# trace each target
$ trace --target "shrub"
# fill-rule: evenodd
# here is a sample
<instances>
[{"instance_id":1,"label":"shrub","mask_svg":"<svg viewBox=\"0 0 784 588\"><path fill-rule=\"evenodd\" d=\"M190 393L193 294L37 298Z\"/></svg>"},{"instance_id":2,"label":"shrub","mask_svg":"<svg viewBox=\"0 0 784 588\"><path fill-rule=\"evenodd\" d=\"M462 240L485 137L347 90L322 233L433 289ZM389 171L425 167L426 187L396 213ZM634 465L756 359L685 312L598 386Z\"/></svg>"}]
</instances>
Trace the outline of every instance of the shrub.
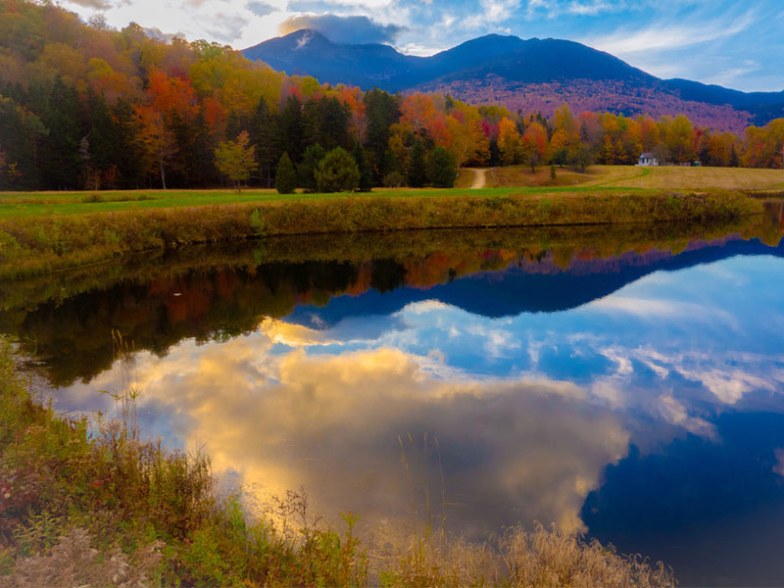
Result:
<instances>
[{"instance_id":1,"label":"shrub","mask_svg":"<svg viewBox=\"0 0 784 588\"><path fill-rule=\"evenodd\" d=\"M355 160L349 153L342 148L338 147L328 153L320 163L316 171L316 178L319 191L327 193L336 192L346 192L355 191L359 187L360 173Z\"/></svg>"}]
</instances>

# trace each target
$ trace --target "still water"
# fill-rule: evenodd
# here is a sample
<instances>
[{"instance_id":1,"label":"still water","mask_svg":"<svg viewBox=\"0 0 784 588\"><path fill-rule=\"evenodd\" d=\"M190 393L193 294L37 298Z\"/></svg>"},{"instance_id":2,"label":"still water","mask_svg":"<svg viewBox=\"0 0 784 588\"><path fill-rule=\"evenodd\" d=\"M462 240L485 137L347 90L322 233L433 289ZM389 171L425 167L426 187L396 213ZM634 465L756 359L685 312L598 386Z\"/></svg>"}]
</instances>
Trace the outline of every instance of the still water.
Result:
<instances>
[{"instance_id":1,"label":"still water","mask_svg":"<svg viewBox=\"0 0 784 588\"><path fill-rule=\"evenodd\" d=\"M227 248L198 248L0 288L0 330L18 336L50 381L55 408L67 413L113 412L111 395L130 383L142 392L137 407L142 434L179 449L207 451L217 472L260 502L289 489L304 487L315 510L331 521L340 512L353 510L368 527L387 520L434 522L469 537L481 537L514 523L550 522L673 565L682 585L772 585L784 580L784 338L784 247L777 205L769 218L734 227L436 233L274 241ZM119 331L136 349L130 362L113 359L111 330Z\"/></svg>"}]
</instances>

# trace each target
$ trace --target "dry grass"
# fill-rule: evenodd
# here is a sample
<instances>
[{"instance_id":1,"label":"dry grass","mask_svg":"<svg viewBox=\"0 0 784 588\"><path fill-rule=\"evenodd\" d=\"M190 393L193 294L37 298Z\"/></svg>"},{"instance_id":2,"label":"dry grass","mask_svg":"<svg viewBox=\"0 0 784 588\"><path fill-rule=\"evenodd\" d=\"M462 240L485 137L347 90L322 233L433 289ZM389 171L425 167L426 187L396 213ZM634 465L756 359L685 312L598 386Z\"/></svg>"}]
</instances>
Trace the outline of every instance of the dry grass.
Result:
<instances>
[{"instance_id":1,"label":"dry grass","mask_svg":"<svg viewBox=\"0 0 784 588\"><path fill-rule=\"evenodd\" d=\"M152 585L162 558L160 551L162 543L157 542L137 550L131 559L116 546L103 553L90 544L96 542L86 529L77 528L71 530L61 537L58 543L47 553L21 558L15 561L11 574L2 578L3 586L10 588L59 588L111 586L119 588L134 588Z\"/></svg>"},{"instance_id":2,"label":"dry grass","mask_svg":"<svg viewBox=\"0 0 784 588\"><path fill-rule=\"evenodd\" d=\"M593 178L593 173L580 173L567 168L555 168L556 179L551 178L551 168L547 166L538 166L533 173L529 166L511 166L495 168L488 171L488 186L493 187L522 186L540 187L555 186L574 186L586 184Z\"/></svg>"},{"instance_id":3,"label":"dry grass","mask_svg":"<svg viewBox=\"0 0 784 588\"><path fill-rule=\"evenodd\" d=\"M767 169L667 166L653 167L617 166L593 166L584 174L567 169L556 168L556 181L551 180L549 166L540 166L534 175L527 166L511 166L491 169L488 173L488 187L511 187L578 186L582 187L693 190L720 189L725 190L771 190L784 189L784 170ZM460 186L468 187L473 179L473 171L461 169Z\"/></svg>"},{"instance_id":4,"label":"dry grass","mask_svg":"<svg viewBox=\"0 0 784 588\"><path fill-rule=\"evenodd\" d=\"M521 527L510 528L499 536L483 543L474 543L449 537L442 533L419 533L399 534L388 528L381 529L370 550L370 577L373 582L390 587L421 586L507 586L517 588L554 588L565 587L582 588L673 587L677 584L672 570L660 562L653 565L638 556L619 555L612 547L605 547L597 541L586 541L582 536L538 525L530 532Z\"/></svg>"}]
</instances>

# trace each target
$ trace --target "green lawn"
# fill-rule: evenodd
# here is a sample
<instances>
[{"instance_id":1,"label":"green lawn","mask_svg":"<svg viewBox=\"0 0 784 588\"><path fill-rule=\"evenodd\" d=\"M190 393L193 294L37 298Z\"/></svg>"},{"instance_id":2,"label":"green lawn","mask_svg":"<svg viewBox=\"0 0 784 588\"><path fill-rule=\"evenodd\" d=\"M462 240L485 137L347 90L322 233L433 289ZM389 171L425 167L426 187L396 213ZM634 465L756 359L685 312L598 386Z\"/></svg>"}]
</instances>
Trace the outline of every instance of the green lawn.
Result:
<instances>
[{"instance_id":1,"label":"green lawn","mask_svg":"<svg viewBox=\"0 0 784 588\"><path fill-rule=\"evenodd\" d=\"M593 192L659 192L666 189L711 190L784 190L784 170L731 168L693 168L671 167L643 168L628 166L594 166L584 174L558 169L558 179L553 183L549 176L549 167L541 166L534 174L524 165L489 170L488 188L474 190L464 187L473 176L472 170L462 170L457 189L392 189L378 188L367 194L352 194L354 198L394 197L405 198L423 198L444 196L501 197L520 195L567 194L583 194ZM245 190L240 193L229 189L219 190L164 190L41 192L0 192L0 220L10 220L42 216L53 216L122 211L132 209L155 209L209 205L339 199L345 198L347 194L304 194L282 195L273 190Z\"/></svg>"},{"instance_id":2,"label":"green lawn","mask_svg":"<svg viewBox=\"0 0 784 588\"><path fill-rule=\"evenodd\" d=\"M60 216L131 210L202 206L207 205L258 203L267 202L320 201L350 197L364 199L381 197L416 198L468 196L475 197L504 197L516 195L537 195L553 193L581 193L596 191L596 186L555 186L551 187L501 187L476 190L460 189L375 189L370 193L302 194L282 195L270 190L245 190L240 193L229 190L165 190L85 192L0 192L0 220L10 220L42 216ZM614 186L601 188L602 192L622 190L629 193L629 188Z\"/></svg>"}]
</instances>

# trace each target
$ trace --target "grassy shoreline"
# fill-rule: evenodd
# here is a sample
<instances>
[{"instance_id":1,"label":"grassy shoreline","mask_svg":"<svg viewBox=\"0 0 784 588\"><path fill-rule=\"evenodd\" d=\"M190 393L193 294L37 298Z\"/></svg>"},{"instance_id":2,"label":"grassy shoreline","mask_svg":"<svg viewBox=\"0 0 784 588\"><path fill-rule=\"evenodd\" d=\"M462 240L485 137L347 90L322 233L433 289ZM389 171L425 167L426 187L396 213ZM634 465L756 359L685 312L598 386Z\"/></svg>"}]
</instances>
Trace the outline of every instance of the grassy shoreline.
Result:
<instances>
[{"instance_id":1,"label":"grassy shoreline","mask_svg":"<svg viewBox=\"0 0 784 588\"><path fill-rule=\"evenodd\" d=\"M396 232L406 230L464 228L539 227L641 224L669 222L724 222L763 212L761 202L735 191L673 191L594 188L588 191L542 191L521 193L521 189L486 189L472 194L444 191L397 194L384 193L365 195L311 195L288 199L274 197L215 205L213 197L207 197L201 205L193 205L192 195L185 199L186 205L171 204L159 207L130 207L129 201L118 202L126 209L96 212L90 203L68 204L68 213L55 213L49 208L22 214L28 204L4 204L0 209L0 277L13 278L104 262L128 253L176 248L185 245L203 243L221 243L277 236Z\"/></svg>"},{"instance_id":2,"label":"grassy shoreline","mask_svg":"<svg viewBox=\"0 0 784 588\"><path fill-rule=\"evenodd\" d=\"M354 532L356 517L345 513L346 530L339 532L315 523L303 493L291 493L275 505L277 513L292 524L252 518L243 510L241 497L216 498L208 458L164 451L158 443L142 442L134 432L130 399L122 398L123 422L105 422L94 432L82 421L69 421L33 401L15 366L8 342L0 338L0 545L0 584L16 588L45 585L158 586L425 586L522 586L578 585L675 587L674 573L662 564L651 565L637 557L622 556L596 542L587 542L579 536L537 527L532 532L513 526L496 539L480 544L469 543L432 529L421 529L394 539L384 528L382 544L361 541Z\"/></svg>"}]
</instances>

